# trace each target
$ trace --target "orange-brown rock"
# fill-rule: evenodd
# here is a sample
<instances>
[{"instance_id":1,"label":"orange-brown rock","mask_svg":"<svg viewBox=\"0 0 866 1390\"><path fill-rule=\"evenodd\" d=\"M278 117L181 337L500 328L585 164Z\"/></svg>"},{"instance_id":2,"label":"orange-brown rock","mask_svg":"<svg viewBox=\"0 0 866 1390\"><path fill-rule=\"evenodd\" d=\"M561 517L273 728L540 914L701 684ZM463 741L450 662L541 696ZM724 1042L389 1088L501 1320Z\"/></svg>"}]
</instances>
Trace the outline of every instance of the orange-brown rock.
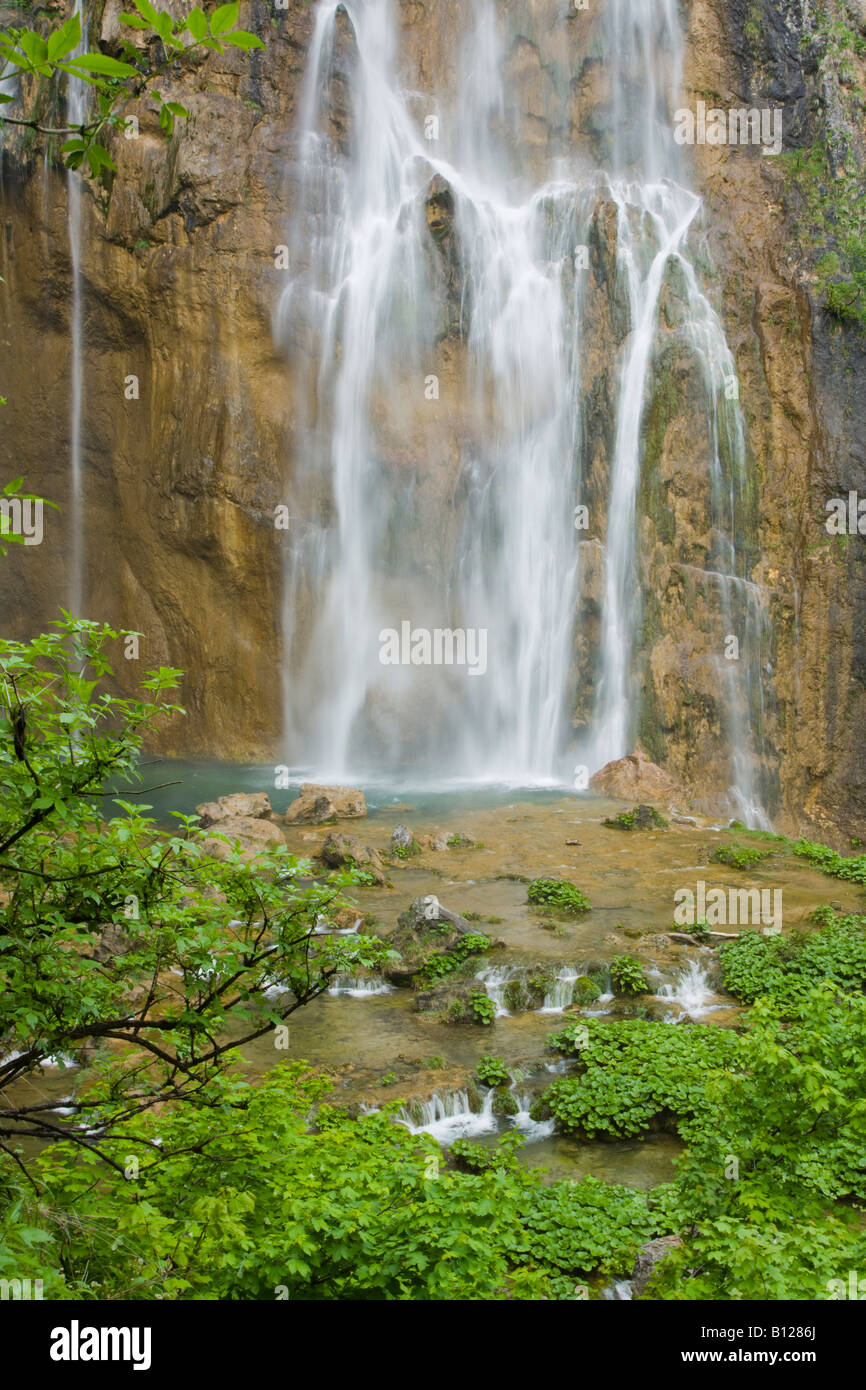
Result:
<instances>
[{"instance_id":1,"label":"orange-brown rock","mask_svg":"<svg viewBox=\"0 0 866 1390\"><path fill-rule=\"evenodd\" d=\"M682 790L674 779L640 751L619 759L610 762L591 778L590 785L593 790L605 795L625 800L651 802L668 802Z\"/></svg>"}]
</instances>

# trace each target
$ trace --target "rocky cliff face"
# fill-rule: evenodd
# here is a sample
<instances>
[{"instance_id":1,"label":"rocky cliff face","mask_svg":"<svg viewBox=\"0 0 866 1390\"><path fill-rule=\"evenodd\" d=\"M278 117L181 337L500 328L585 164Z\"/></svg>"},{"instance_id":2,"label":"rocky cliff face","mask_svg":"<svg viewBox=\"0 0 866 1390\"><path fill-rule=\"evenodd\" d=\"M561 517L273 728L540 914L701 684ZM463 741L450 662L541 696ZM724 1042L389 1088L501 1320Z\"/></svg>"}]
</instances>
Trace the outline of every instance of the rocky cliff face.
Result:
<instances>
[{"instance_id":1,"label":"rocky cliff face","mask_svg":"<svg viewBox=\"0 0 866 1390\"><path fill-rule=\"evenodd\" d=\"M245 760L280 759L281 693L288 655L281 650L282 575L288 534L274 528L274 509L306 485L295 432L298 380L275 345L272 316L285 277L275 250L285 242L292 201L295 116L312 25L312 7L292 1L287 11L248 5L241 21L267 40L263 53L212 55L162 87L192 113L166 141L146 100L128 109L139 117L140 138L112 144L119 172L109 191L88 186L83 198L83 306L87 365L83 401L87 613L142 633L140 661L116 664L130 689L141 669L164 662L184 668L187 719L174 727L164 751ZM757 601L768 618L762 651L765 699L751 714L760 735L765 792L781 826L845 838L866 821L866 572L863 538L831 540L824 528L826 500L866 489L866 361L863 330L830 314L809 236L821 208L787 154L776 160L757 149L706 145L689 152L705 203L706 269L735 356L746 420L751 488L744 525ZM695 418L689 372L673 334L659 354L647 415L640 558L649 599L642 619L643 745L700 795L716 792L723 714L707 558L704 420ZM70 291L66 178L38 149L12 145L3 163L0 263L6 312L0 359L4 395L3 469L61 505L68 499ZM846 158L862 166L862 58L828 53L818 22L825 7L807 0L689 0L684 104L783 106L786 152L827 147L827 204ZM524 114L520 138L542 158L580 146L592 161L605 155L605 74L594 49L594 10L566 12L558 0L510 0L509 82ZM626 329L609 270L614 224L602 201L592 227L593 286L586 302L595 344L585 365L589 503L604 497L611 454L611 356L602 345L621 340ZM64 520L48 515L44 545L12 555L4 569L3 620L25 632L50 621L70 590L70 549ZM485 427L461 395L465 346L453 308L460 294L459 250L451 242L447 190L433 188L428 206L432 256L439 256L446 306L434 368L454 409L451 440ZM456 0L403 0L400 7L407 85L445 91L458 80L449 36L461 13ZM586 670L597 642L602 526L585 545L575 670ZM429 415L404 413L391 436L383 408L380 449L398 475L431 451ZM347 24L330 94L335 136L349 140L346 94L353 42ZM438 471L419 482L434 497L457 486L457 450L440 441ZM108 0L91 29L108 49L117 43L120 0ZM866 6L853 0L827 0L852 35L866 34ZM589 685L576 691L575 724L590 718ZM667 325L676 326L676 293L664 304Z\"/></svg>"}]
</instances>

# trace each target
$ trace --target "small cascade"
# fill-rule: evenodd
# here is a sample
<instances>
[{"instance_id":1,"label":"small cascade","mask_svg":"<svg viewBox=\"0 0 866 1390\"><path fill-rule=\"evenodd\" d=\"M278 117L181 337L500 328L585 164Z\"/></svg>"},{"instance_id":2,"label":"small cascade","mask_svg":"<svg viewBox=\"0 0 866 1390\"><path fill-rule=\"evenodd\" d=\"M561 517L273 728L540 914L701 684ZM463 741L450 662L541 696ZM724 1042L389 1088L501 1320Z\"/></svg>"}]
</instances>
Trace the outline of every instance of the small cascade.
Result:
<instances>
[{"instance_id":1,"label":"small cascade","mask_svg":"<svg viewBox=\"0 0 866 1390\"><path fill-rule=\"evenodd\" d=\"M605 1301L632 1301L633 1295L632 1282L628 1280L613 1281L615 1282L603 1289L602 1296Z\"/></svg>"},{"instance_id":2,"label":"small cascade","mask_svg":"<svg viewBox=\"0 0 866 1390\"><path fill-rule=\"evenodd\" d=\"M505 988L510 981L518 977L518 973L513 967L496 966L487 967L479 972L476 977L482 984L488 996L496 1007L496 1017L510 1017L510 1012L506 1005L504 995Z\"/></svg>"},{"instance_id":3,"label":"small cascade","mask_svg":"<svg viewBox=\"0 0 866 1390\"><path fill-rule=\"evenodd\" d=\"M394 988L386 982L381 976L357 977L347 973L339 973L334 977L334 981L327 991L331 996L346 996L360 999L392 993Z\"/></svg>"},{"instance_id":4,"label":"small cascade","mask_svg":"<svg viewBox=\"0 0 866 1390\"><path fill-rule=\"evenodd\" d=\"M538 1142L551 1136L555 1130L555 1121L551 1119L544 1121L533 1120L530 1115L530 1108L535 1098L531 1093L521 1092L513 1087L512 1092L519 1105L519 1110L512 1118L513 1127L521 1133L528 1143Z\"/></svg>"},{"instance_id":5,"label":"small cascade","mask_svg":"<svg viewBox=\"0 0 866 1390\"><path fill-rule=\"evenodd\" d=\"M659 1000L671 1002L677 1007L665 1017L665 1022L678 1022L685 1018L697 1019L718 1007L708 981L708 966L697 960L692 960L680 971L676 980L661 986L656 995Z\"/></svg>"},{"instance_id":6,"label":"small cascade","mask_svg":"<svg viewBox=\"0 0 866 1390\"><path fill-rule=\"evenodd\" d=\"M575 983L579 977L577 971L572 967L565 967L558 975L552 985L550 990L545 994L542 1007L537 1011L543 1013L560 1013L573 1002L574 990Z\"/></svg>"},{"instance_id":7,"label":"small cascade","mask_svg":"<svg viewBox=\"0 0 866 1390\"><path fill-rule=\"evenodd\" d=\"M496 1131L498 1124L493 1112L495 1090L491 1089L484 1095L480 1112L471 1110L469 1091L462 1090L442 1095L436 1091L429 1101L414 1101L410 1107L404 1107L396 1117L399 1123L404 1124L413 1134L428 1133L441 1144L447 1145L459 1138L470 1138Z\"/></svg>"}]
</instances>

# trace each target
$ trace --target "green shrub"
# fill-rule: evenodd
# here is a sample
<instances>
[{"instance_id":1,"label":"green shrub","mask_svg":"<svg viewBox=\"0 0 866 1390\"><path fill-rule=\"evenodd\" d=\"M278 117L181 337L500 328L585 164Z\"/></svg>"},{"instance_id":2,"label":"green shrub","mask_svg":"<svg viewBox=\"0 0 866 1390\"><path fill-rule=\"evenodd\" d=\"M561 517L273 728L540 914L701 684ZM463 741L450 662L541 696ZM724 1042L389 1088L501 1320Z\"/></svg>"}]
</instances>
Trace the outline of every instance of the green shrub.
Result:
<instances>
[{"instance_id":1,"label":"green shrub","mask_svg":"<svg viewBox=\"0 0 866 1390\"><path fill-rule=\"evenodd\" d=\"M550 878L537 878L530 883L527 894L528 900L532 904L569 915L577 916L589 911L591 906L589 899L582 891L569 882Z\"/></svg>"},{"instance_id":2,"label":"green shrub","mask_svg":"<svg viewBox=\"0 0 866 1390\"><path fill-rule=\"evenodd\" d=\"M638 805L630 811L622 812L615 817L603 820L602 824L607 827L629 831L655 828L662 829L668 828L669 822L653 807L646 805Z\"/></svg>"},{"instance_id":3,"label":"green shrub","mask_svg":"<svg viewBox=\"0 0 866 1390\"><path fill-rule=\"evenodd\" d=\"M476 1068L476 1077L482 1084L492 1087L507 1086L510 1081L509 1071L502 1057L485 1054L480 1059Z\"/></svg>"},{"instance_id":4,"label":"green shrub","mask_svg":"<svg viewBox=\"0 0 866 1390\"><path fill-rule=\"evenodd\" d=\"M866 986L866 917L836 914L829 908L814 914L822 924L817 930L789 936L767 936L755 931L743 931L736 940L722 944L718 952L725 989L746 1003L752 1003L762 995L772 996L788 1012L796 1012L809 990L827 980L846 991L863 990Z\"/></svg>"},{"instance_id":5,"label":"green shrub","mask_svg":"<svg viewBox=\"0 0 866 1390\"><path fill-rule=\"evenodd\" d=\"M551 1045L568 1054L577 1054L578 1074L555 1081L530 1111L537 1119L552 1116L561 1129L589 1138L599 1134L622 1138L646 1132L654 1124L678 1125L684 1119L709 1108L708 1084L714 1070L731 1064L737 1055L738 1039L734 1032L716 1027L696 1025L676 1026L644 1021L608 1022L590 1019L568 1027L550 1038Z\"/></svg>"},{"instance_id":6,"label":"green shrub","mask_svg":"<svg viewBox=\"0 0 866 1390\"><path fill-rule=\"evenodd\" d=\"M711 862L721 864L743 870L747 870L760 863L771 855L773 851L737 845L724 845L716 848L711 856Z\"/></svg>"},{"instance_id":7,"label":"green shrub","mask_svg":"<svg viewBox=\"0 0 866 1390\"><path fill-rule=\"evenodd\" d=\"M632 996L649 992L649 985L644 974L642 965L636 958L626 955L614 957L610 964L610 975L614 993L621 995Z\"/></svg>"},{"instance_id":8,"label":"green shrub","mask_svg":"<svg viewBox=\"0 0 866 1390\"><path fill-rule=\"evenodd\" d=\"M490 949L492 942L488 936L480 933L466 933L446 952L440 952L432 955L415 975L416 984L424 987L455 972L472 956L481 954Z\"/></svg>"}]
</instances>

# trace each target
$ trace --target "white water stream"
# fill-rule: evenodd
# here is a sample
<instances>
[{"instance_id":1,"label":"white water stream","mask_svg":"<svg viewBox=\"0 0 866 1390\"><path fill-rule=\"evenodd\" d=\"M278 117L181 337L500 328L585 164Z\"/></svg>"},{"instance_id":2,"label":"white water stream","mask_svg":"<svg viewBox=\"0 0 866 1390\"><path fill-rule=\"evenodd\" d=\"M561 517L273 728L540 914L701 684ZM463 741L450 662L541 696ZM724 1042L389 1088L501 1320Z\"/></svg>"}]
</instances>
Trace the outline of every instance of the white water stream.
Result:
<instances>
[{"instance_id":1,"label":"white water stream","mask_svg":"<svg viewBox=\"0 0 866 1390\"><path fill-rule=\"evenodd\" d=\"M642 696L635 656L642 603L637 538L643 418L652 383L662 293L674 277L685 308L682 336L698 366L707 418L720 636L744 616L735 538L744 487L745 452L734 365L720 321L700 285L692 245L702 203L687 187L670 121L682 72L683 44L675 0L608 0L598 36L611 90L605 168L591 167L584 151L542 156L519 139L519 114L506 74L517 12L479 0L462 8L453 33L455 89L425 96L405 86L407 66L393 0L319 0L308 56L292 175L295 218L289 237L291 272L275 316L275 334L291 353L297 385L292 537L286 560L283 623L287 760L324 776L355 780L373 772L532 784L561 781L576 758L593 768L632 749ZM588 274L580 262L600 206L612 208L616 230L613 280L631 326L612 365L614 405L593 715L588 732L575 741L567 719L574 691L573 624L583 548L572 524L588 462L581 364L591 347L582 319ZM748 694L761 657L751 649L745 661L724 663L733 807L750 822L761 822ZM382 664L380 633L418 627L486 632L486 668ZM570 32L563 29L561 86L567 90ZM437 196L439 224L431 235L426 204Z\"/></svg>"}]
</instances>

